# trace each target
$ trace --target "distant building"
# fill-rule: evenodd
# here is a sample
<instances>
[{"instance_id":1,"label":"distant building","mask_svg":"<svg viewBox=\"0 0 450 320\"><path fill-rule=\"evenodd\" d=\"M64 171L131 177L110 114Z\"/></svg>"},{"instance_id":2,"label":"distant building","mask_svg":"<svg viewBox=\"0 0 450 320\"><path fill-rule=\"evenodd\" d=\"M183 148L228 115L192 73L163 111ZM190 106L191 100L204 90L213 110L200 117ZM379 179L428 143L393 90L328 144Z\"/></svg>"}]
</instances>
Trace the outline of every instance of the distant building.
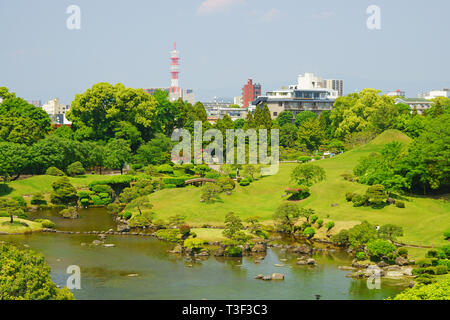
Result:
<instances>
[{"instance_id":1,"label":"distant building","mask_svg":"<svg viewBox=\"0 0 450 320\"><path fill-rule=\"evenodd\" d=\"M178 98L182 98L182 100L188 103L195 104L195 95L193 90L191 89L180 89L180 94L182 95ZM143 90L151 95L154 95L155 91L159 90L167 92L170 96L170 88L146 88L148 89L143 89Z\"/></svg>"},{"instance_id":2,"label":"distant building","mask_svg":"<svg viewBox=\"0 0 450 320\"><path fill-rule=\"evenodd\" d=\"M429 100L439 97L450 97L449 92L450 94L450 89L444 89L442 90L433 90L426 93L423 93L419 94L419 98L423 98Z\"/></svg>"},{"instance_id":3,"label":"distant building","mask_svg":"<svg viewBox=\"0 0 450 320\"><path fill-rule=\"evenodd\" d=\"M236 96L238 97L234 97L233 102L235 105L240 105L238 106L242 107L242 96Z\"/></svg>"},{"instance_id":4,"label":"distant building","mask_svg":"<svg viewBox=\"0 0 450 320\"><path fill-rule=\"evenodd\" d=\"M431 107L433 103L432 101L422 98L397 98L396 100L396 104L400 103L407 104L410 108L412 110L417 110L418 114L422 114L423 112Z\"/></svg>"},{"instance_id":5,"label":"distant building","mask_svg":"<svg viewBox=\"0 0 450 320\"><path fill-rule=\"evenodd\" d=\"M331 79L325 79L323 83L324 83L324 88L335 90L339 93L338 94L339 97L344 95L344 82L343 80Z\"/></svg>"},{"instance_id":6,"label":"distant building","mask_svg":"<svg viewBox=\"0 0 450 320\"><path fill-rule=\"evenodd\" d=\"M50 117L53 123L60 124L65 124L69 123L65 117L65 115L70 109L70 105L60 104L58 98L48 101L46 104L42 105L42 109L47 112L47 113Z\"/></svg>"},{"instance_id":7,"label":"distant building","mask_svg":"<svg viewBox=\"0 0 450 320\"><path fill-rule=\"evenodd\" d=\"M389 92L386 94L387 96L396 97L406 97L406 95L405 91L403 91L399 89L398 90Z\"/></svg>"},{"instance_id":8,"label":"distant building","mask_svg":"<svg viewBox=\"0 0 450 320\"><path fill-rule=\"evenodd\" d=\"M241 118L245 118L247 114L247 108L230 108L230 103L220 102L215 100L212 102L202 102L205 108L206 112L208 116L208 122L214 122L219 119L223 118L226 113L233 121Z\"/></svg>"},{"instance_id":9,"label":"distant building","mask_svg":"<svg viewBox=\"0 0 450 320\"><path fill-rule=\"evenodd\" d=\"M242 89L242 106L243 108L247 108L251 103L253 101L259 96L261 95L261 85L259 84L253 84L253 80L252 79L248 79L247 84L246 83Z\"/></svg>"},{"instance_id":10,"label":"distant building","mask_svg":"<svg viewBox=\"0 0 450 320\"><path fill-rule=\"evenodd\" d=\"M337 96L343 96L344 92L344 81L336 79L326 79L324 80L320 77L315 76L313 73L306 73L303 75L299 74L298 80L296 85L291 85L289 89L325 89L334 90L337 92Z\"/></svg>"},{"instance_id":11,"label":"distant building","mask_svg":"<svg viewBox=\"0 0 450 320\"><path fill-rule=\"evenodd\" d=\"M35 107L40 108L42 105L41 100L26 100L27 102L28 103L35 106Z\"/></svg>"},{"instance_id":12,"label":"distant building","mask_svg":"<svg viewBox=\"0 0 450 320\"><path fill-rule=\"evenodd\" d=\"M249 108L249 112L254 112L258 106L262 108L266 103L270 111L271 116L274 120L282 111L292 111L294 118L298 114L304 111L311 111L317 114L327 110L331 110L335 99L338 98L338 90L323 88L323 81L312 74L308 73L303 76L299 75L297 84L289 86L289 89L276 90L267 92L265 96L261 96L256 99Z\"/></svg>"}]
</instances>

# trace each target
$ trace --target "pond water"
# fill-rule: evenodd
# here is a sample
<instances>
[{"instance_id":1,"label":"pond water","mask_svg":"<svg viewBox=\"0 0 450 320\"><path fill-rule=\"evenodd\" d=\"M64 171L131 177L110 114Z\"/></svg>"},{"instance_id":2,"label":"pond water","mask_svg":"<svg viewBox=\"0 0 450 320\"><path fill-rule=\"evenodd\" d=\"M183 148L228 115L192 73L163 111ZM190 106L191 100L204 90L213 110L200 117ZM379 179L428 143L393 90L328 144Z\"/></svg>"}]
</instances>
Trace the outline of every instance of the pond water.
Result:
<instances>
[{"instance_id":1,"label":"pond water","mask_svg":"<svg viewBox=\"0 0 450 320\"><path fill-rule=\"evenodd\" d=\"M229 300L244 299L285 299L289 300L314 299L316 294L321 295L322 299L383 299L396 294L405 288L406 282L382 279L380 290L369 290L365 280L357 280L344 277L349 272L338 269L339 265L349 265L351 258L343 251L315 255L317 267L300 266L296 265L298 255L292 255L280 249L269 249L264 259L258 263L254 257L234 258L221 258L211 257L197 261L167 253L174 245L150 237L120 236L107 235L106 243L115 244L113 248L89 245L92 241L100 239L96 235L74 234L37 233L28 235L12 236L1 236L0 240L27 245L44 255L51 268L53 281L64 287L69 276L66 272L68 265L78 265L81 270L81 290L71 290L77 299L225 299ZM59 230L80 231L107 230L114 227L114 223L105 209L91 209L81 211L81 218L77 220L62 219L53 211L35 213L31 216L50 219L56 223ZM271 274L276 272L285 273L285 281L264 281L253 279L257 274ZM284 264L276 268L275 264Z\"/></svg>"}]
</instances>

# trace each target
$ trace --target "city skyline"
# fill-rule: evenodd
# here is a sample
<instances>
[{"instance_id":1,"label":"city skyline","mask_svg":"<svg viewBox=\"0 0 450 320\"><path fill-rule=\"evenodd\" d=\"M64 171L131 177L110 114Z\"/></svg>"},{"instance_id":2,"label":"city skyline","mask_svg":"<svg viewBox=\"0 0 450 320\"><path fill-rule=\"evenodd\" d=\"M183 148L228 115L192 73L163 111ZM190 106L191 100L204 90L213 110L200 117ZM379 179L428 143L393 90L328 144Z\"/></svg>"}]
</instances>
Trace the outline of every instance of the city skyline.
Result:
<instances>
[{"instance_id":1,"label":"city skyline","mask_svg":"<svg viewBox=\"0 0 450 320\"><path fill-rule=\"evenodd\" d=\"M81 0L74 3L81 8L81 30L68 30L66 26L68 1L31 3L22 1L3 1L0 5L0 24L5 45L0 52L0 83L25 98L44 102L57 97L63 103L70 104L77 93L83 92L98 82L122 83L126 86L136 88L169 87L170 79L168 53L176 40L180 52L181 64L180 87L193 89L199 101L210 101L215 96L231 98L240 95L242 85L249 77L262 85L262 93L289 85L300 74L311 72L330 79L344 79L346 94L369 87L387 92L400 89L413 98L423 91L450 87L446 74L450 69L446 56L450 46L446 41L427 41L427 37L444 39L450 23L444 18L450 4L440 1L422 2L400 0L393 3L383 0L376 3L381 9L381 30L369 30L366 26L368 1L351 1L345 8L332 1L326 1L316 4L293 1L215 0L167 3L135 1L133 5L100 1L93 3Z\"/></svg>"}]
</instances>

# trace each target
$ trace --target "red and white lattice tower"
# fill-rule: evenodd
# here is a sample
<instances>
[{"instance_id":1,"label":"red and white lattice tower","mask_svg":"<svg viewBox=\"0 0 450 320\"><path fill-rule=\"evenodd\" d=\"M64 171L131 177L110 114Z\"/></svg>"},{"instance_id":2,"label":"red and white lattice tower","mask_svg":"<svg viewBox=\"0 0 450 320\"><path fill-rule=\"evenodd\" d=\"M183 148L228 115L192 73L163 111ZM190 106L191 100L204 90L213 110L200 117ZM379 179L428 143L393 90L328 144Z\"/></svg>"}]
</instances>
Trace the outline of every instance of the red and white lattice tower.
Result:
<instances>
[{"instance_id":1,"label":"red and white lattice tower","mask_svg":"<svg viewBox=\"0 0 450 320\"><path fill-rule=\"evenodd\" d=\"M171 64L170 68L171 76L171 84L170 91L171 95L175 98L180 96L181 95L181 91L180 89L178 80L179 76L179 53L176 48L176 41L174 44L174 50L170 52L171 56Z\"/></svg>"}]
</instances>

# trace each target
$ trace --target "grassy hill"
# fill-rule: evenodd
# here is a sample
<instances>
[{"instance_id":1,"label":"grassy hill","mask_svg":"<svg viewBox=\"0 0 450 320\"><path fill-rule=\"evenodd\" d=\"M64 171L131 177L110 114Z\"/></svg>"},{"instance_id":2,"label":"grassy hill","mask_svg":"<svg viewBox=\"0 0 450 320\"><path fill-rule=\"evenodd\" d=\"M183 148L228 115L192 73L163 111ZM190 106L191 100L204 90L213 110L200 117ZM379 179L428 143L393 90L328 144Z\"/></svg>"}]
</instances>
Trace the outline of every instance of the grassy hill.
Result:
<instances>
[{"instance_id":1,"label":"grassy hill","mask_svg":"<svg viewBox=\"0 0 450 320\"><path fill-rule=\"evenodd\" d=\"M377 224L391 223L402 226L405 231L405 236L399 240L410 244L439 245L446 243L442 235L444 231L450 229L450 202L424 197L408 197L405 210L390 206L377 210L367 207L355 208L345 200L345 192L364 192L367 186L346 181L340 176L344 172L352 170L360 158L374 152L380 151L384 144L394 141L399 141L406 146L410 140L407 136L397 130L388 130L369 143L333 158L315 162L326 170L327 179L311 187L312 197L300 202L300 206L313 208L321 218L334 220L336 223L335 232L352 226L364 220ZM157 218L165 218L178 213L186 215L188 223L198 227L204 224L222 225L226 214L232 210L243 218L254 216L258 216L269 223L274 212L283 200L284 191L290 184L290 173L295 164L281 164L278 174L256 181L246 188L238 186L231 196L221 195L221 201L213 204L200 203L200 188L191 187L182 189L169 189L160 191L149 196L154 208ZM324 235L322 230L318 235Z\"/></svg>"}]
</instances>

